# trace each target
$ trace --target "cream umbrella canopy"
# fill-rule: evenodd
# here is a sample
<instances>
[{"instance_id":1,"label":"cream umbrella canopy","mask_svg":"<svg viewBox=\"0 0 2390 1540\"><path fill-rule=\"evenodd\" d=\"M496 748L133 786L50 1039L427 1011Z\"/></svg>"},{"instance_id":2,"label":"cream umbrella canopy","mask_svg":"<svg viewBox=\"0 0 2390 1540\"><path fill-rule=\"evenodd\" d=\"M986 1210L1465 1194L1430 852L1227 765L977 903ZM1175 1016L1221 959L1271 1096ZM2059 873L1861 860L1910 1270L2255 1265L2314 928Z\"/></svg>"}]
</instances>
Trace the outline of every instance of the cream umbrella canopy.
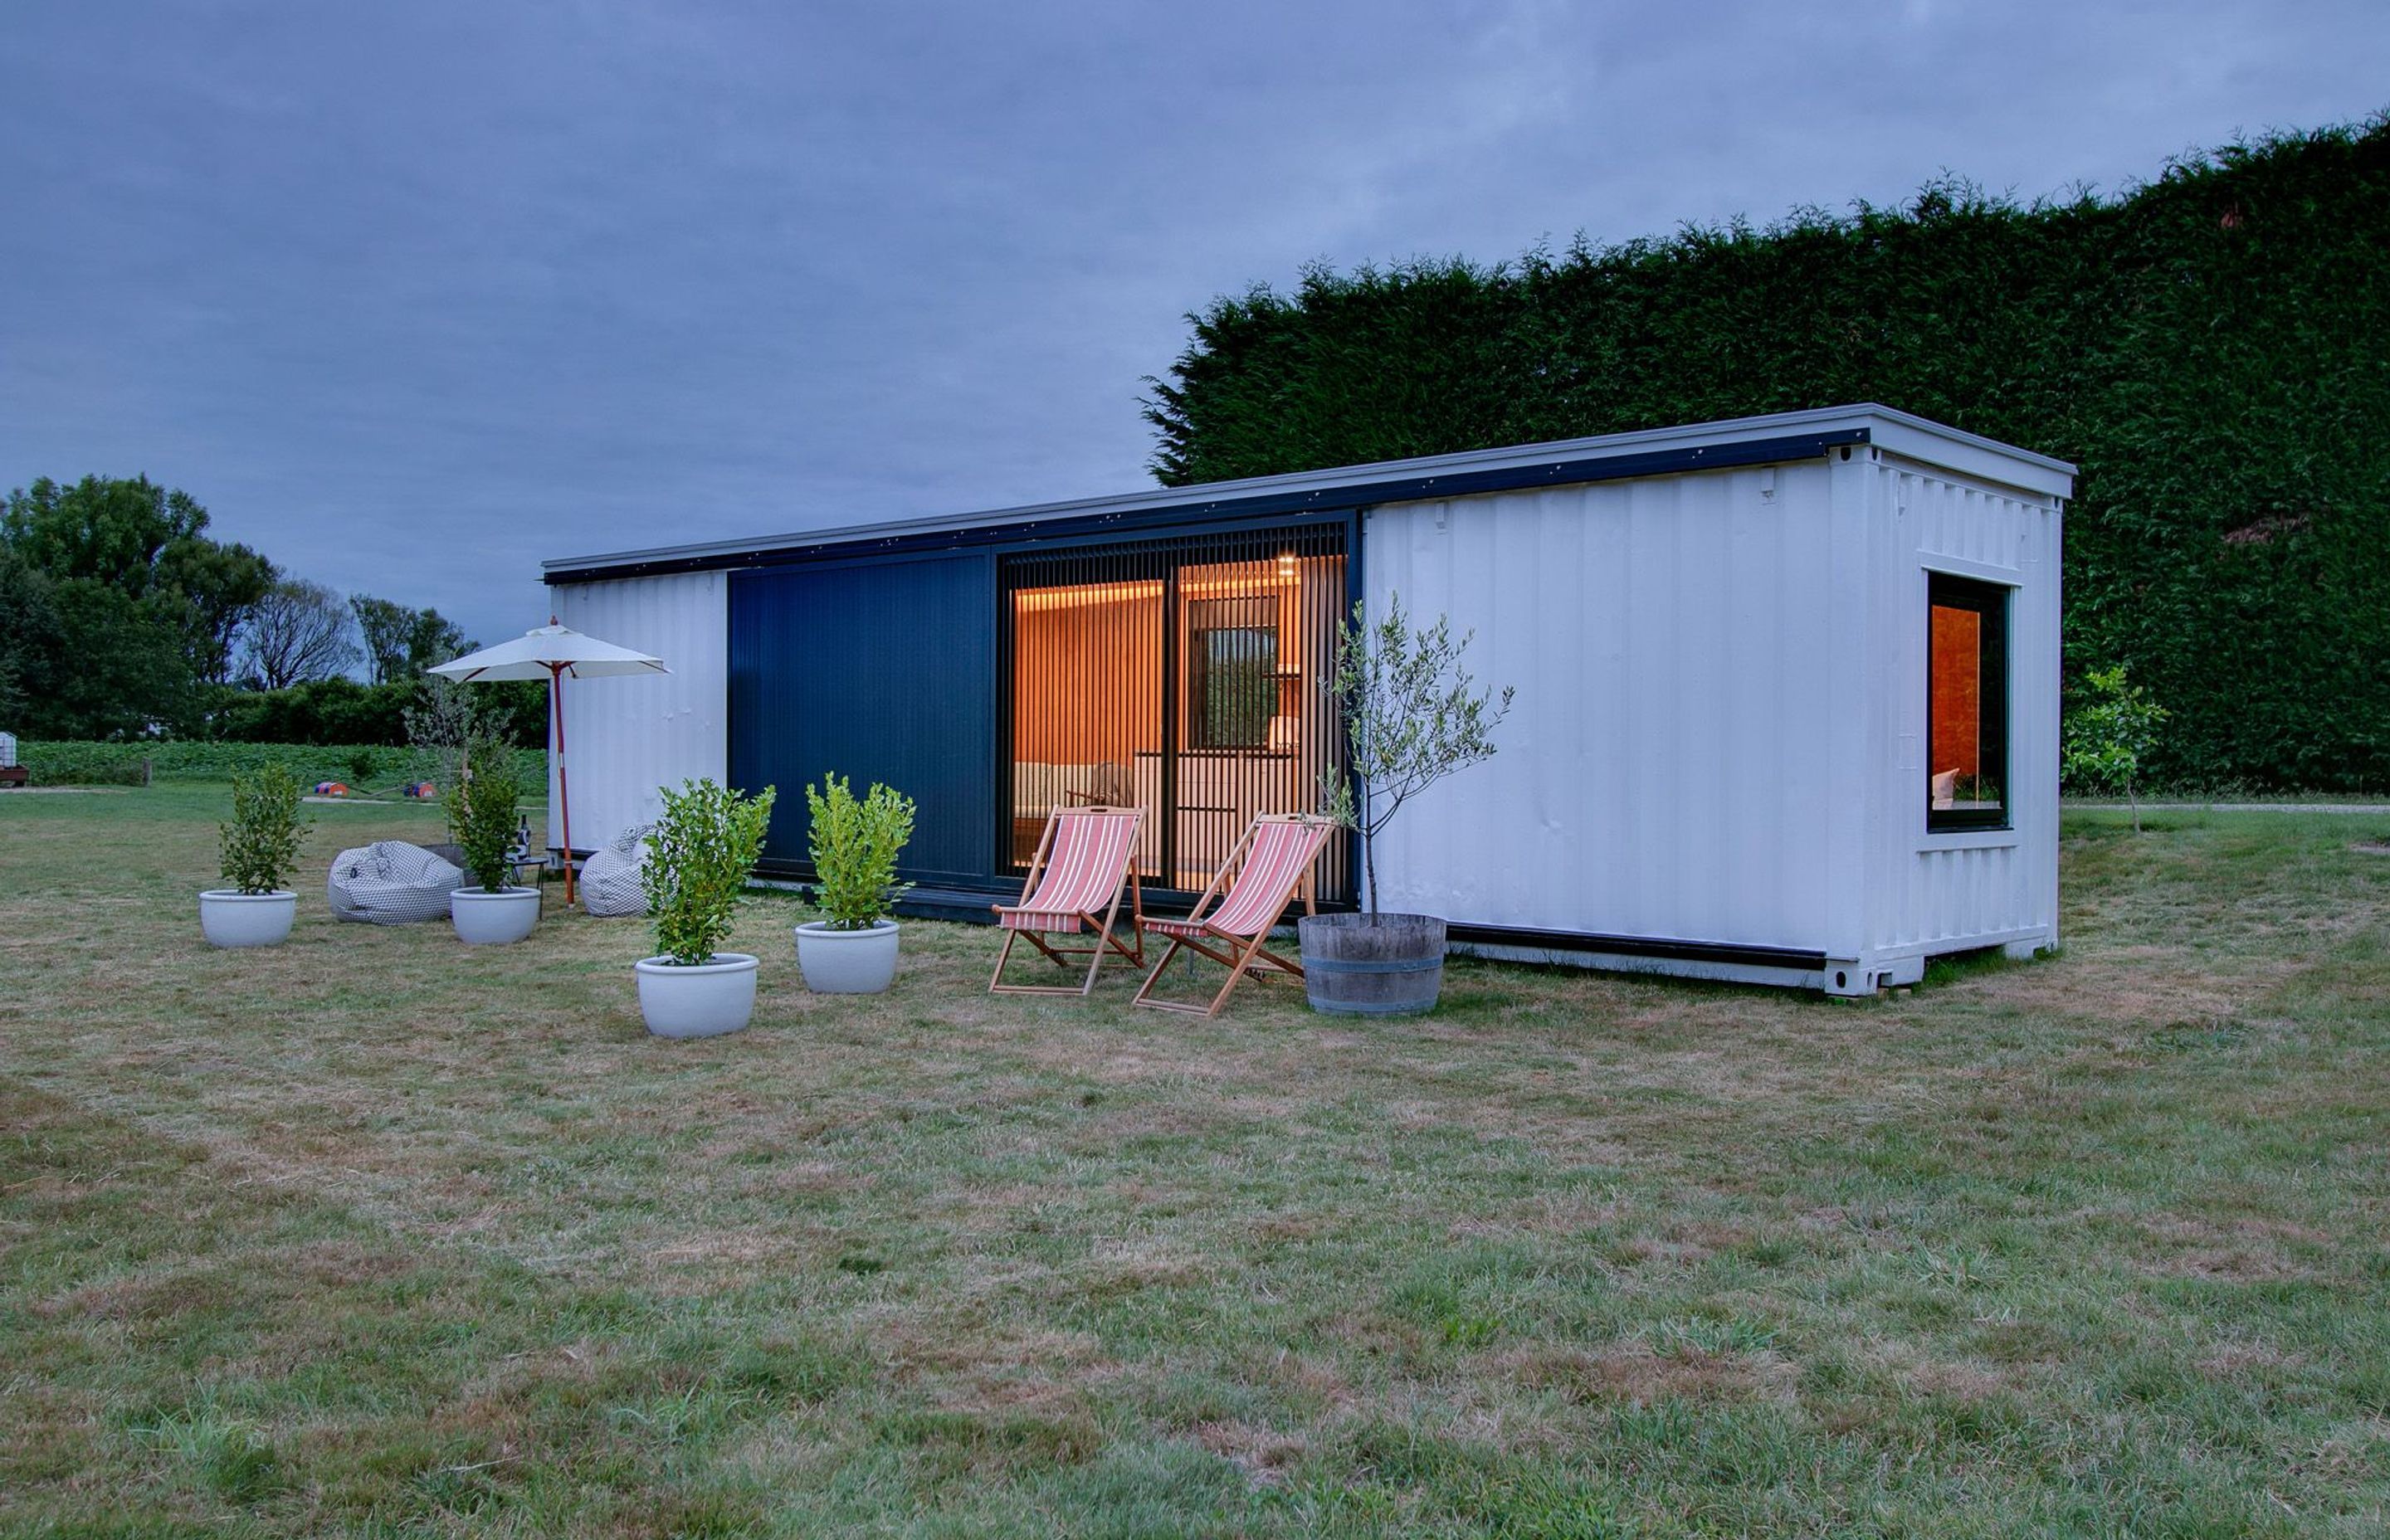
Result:
<instances>
[{"instance_id":1,"label":"cream umbrella canopy","mask_svg":"<svg viewBox=\"0 0 2390 1540\"><path fill-rule=\"evenodd\" d=\"M670 673L660 659L582 634L561 625L551 617L550 624L527 632L522 637L482 649L431 668L428 672L461 682L547 679L551 685L552 732L564 848L565 902L569 907L574 901L563 708L564 679Z\"/></svg>"}]
</instances>

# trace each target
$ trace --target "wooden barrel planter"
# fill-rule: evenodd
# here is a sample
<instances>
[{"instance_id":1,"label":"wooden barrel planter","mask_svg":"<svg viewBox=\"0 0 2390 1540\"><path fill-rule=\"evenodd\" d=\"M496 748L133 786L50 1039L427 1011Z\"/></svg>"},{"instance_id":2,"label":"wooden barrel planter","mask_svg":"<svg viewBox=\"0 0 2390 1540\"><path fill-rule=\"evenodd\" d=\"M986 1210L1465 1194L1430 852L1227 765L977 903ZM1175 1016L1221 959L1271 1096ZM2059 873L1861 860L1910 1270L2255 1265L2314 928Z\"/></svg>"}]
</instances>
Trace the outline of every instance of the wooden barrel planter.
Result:
<instances>
[{"instance_id":1,"label":"wooden barrel planter","mask_svg":"<svg viewBox=\"0 0 2390 1540\"><path fill-rule=\"evenodd\" d=\"M1298 925L1306 990L1311 1007L1323 1013L1377 1015L1417 1014L1432 1010L1437 1002L1446 945L1446 921L1431 916L1336 914L1304 917Z\"/></svg>"}]
</instances>

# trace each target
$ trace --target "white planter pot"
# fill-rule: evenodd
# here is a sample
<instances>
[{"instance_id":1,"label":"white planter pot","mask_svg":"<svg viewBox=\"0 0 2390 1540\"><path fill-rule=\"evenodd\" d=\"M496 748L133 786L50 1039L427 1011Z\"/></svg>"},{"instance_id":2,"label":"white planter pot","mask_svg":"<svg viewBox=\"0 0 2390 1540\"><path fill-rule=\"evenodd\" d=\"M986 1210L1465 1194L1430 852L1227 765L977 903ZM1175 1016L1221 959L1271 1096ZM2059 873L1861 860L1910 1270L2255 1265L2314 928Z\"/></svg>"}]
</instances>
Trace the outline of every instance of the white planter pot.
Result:
<instances>
[{"instance_id":1,"label":"white planter pot","mask_svg":"<svg viewBox=\"0 0 2390 1540\"><path fill-rule=\"evenodd\" d=\"M507 944L521 941L531 933L541 913L540 890L529 887L506 887L493 892L475 886L453 890L448 896L452 923L458 938L468 944Z\"/></svg>"},{"instance_id":2,"label":"white planter pot","mask_svg":"<svg viewBox=\"0 0 2390 1540\"><path fill-rule=\"evenodd\" d=\"M701 1037L737 1032L748 1025L755 1001L758 961L752 955L716 952L707 963L692 967L676 966L661 955L635 964L641 1009L650 1033L670 1038Z\"/></svg>"},{"instance_id":3,"label":"white planter pot","mask_svg":"<svg viewBox=\"0 0 2390 1540\"><path fill-rule=\"evenodd\" d=\"M199 895L199 910L205 940L215 946L228 948L276 945L285 940L291 930L295 915L296 893L284 890L260 894L245 894L234 890L203 891Z\"/></svg>"},{"instance_id":4,"label":"white planter pot","mask_svg":"<svg viewBox=\"0 0 2390 1540\"><path fill-rule=\"evenodd\" d=\"M828 922L809 922L793 927L797 956L805 985L815 993L874 994L886 991L893 982L898 958L900 926L883 918L866 930L839 930Z\"/></svg>"}]
</instances>

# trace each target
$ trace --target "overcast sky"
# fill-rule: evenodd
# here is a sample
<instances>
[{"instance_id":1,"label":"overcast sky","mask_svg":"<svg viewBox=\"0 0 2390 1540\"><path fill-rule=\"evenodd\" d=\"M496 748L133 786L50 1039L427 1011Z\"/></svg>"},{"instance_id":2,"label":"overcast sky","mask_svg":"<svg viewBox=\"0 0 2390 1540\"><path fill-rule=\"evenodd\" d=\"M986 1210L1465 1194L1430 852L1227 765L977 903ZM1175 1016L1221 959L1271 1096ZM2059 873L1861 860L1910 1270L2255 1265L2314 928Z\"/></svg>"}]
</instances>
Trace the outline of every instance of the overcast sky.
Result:
<instances>
[{"instance_id":1,"label":"overcast sky","mask_svg":"<svg viewBox=\"0 0 2390 1540\"><path fill-rule=\"evenodd\" d=\"M2148 177L2170 156L2247 133L2352 120L2390 106L2390 6L2351 3L1462 4L700 5L88 3L12 5L0 47L0 483L141 472L199 496L218 530L334 588L436 606L490 642L545 619L541 558L1107 493L1150 483L1139 377L1163 372L1185 342L1185 312L1259 281L1286 287L1306 263L1510 257L1540 238L1620 239L1743 214L1764 223L1798 205L1896 200L1945 169L2024 197Z\"/></svg>"}]
</instances>

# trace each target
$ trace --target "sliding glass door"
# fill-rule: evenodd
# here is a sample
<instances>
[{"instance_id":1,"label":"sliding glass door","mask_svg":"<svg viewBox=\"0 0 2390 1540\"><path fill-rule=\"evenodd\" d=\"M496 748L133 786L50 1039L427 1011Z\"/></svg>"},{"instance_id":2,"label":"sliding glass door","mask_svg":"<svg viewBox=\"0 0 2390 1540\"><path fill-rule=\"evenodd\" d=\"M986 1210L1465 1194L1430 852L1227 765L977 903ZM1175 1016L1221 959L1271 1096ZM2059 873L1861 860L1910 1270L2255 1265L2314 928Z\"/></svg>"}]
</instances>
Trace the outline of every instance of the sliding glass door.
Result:
<instances>
[{"instance_id":1,"label":"sliding glass door","mask_svg":"<svg viewBox=\"0 0 2390 1540\"><path fill-rule=\"evenodd\" d=\"M1321 779L1342 758L1330 694L1336 628L1345 604L1344 527L1315 524L1271 532L1134 543L1008 557L999 565L1007 682L1006 843L1014 869L1025 868L1052 807L1133 804L1145 810L1138 870L1149 886L1192 891L1203 889L1256 813L1316 811ZM1320 894L1332 899L1350 896L1343 841L1321 858Z\"/></svg>"}]
</instances>

